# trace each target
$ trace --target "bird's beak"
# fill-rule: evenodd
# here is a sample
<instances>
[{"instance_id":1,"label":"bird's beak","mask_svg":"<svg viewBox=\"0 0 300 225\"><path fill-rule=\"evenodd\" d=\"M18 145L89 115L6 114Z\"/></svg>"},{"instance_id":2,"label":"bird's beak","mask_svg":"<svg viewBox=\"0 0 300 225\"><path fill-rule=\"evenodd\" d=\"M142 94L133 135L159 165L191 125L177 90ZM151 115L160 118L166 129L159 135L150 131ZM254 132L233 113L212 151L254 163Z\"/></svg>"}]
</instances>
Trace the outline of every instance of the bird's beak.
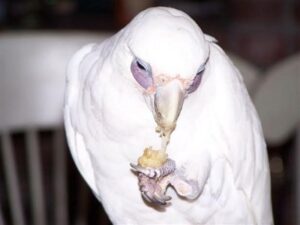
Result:
<instances>
[{"instance_id":1,"label":"bird's beak","mask_svg":"<svg viewBox=\"0 0 300 225\"><path fill-rule=\"evenodd\" d=\"M182 108L185 96L185 92L183 87L180 81L175 79L162 86L158 86L154 98L154 115L156 122L158 125L158 130L162 136L166 136L169 138L171 133L172 133L176 126L176 123Z\"/></svg>"}]
</instances>

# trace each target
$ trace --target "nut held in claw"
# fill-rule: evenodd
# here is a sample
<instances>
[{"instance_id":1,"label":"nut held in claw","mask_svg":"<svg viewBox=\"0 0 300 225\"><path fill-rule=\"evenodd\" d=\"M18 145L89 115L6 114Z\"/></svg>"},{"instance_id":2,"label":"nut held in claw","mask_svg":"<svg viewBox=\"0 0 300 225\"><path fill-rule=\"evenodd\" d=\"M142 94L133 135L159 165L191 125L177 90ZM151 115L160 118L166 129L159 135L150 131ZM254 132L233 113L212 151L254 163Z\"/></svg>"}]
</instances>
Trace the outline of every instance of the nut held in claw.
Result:
<instances>
[{"instance_id":1,"label":"nut held in claw","mask_svg":"<svg viewBox=\"0 0 300 225\"><path fill-rule=\"evenodd\" d=\"M162 166L166 161L168 157L168 156L165 152L165 151L158 150L154 150L150 147L149 147L145 149L143 154L138 160L138 165L145 168L149 167L152 168L158 168Z\"/></svg>"}]
</instances>

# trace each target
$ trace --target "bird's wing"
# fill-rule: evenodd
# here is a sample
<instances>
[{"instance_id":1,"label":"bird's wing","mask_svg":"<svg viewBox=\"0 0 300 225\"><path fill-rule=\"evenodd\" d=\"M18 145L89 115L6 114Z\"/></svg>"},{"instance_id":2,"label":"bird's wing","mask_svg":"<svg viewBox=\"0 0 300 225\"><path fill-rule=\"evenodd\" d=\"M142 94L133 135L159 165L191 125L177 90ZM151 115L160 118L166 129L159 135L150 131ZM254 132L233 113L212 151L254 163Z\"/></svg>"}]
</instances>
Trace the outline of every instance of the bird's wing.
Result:
<instances>
[{"instance_id":1,"label":"bird's wing","mask_svg":"<svg viewBox=\"0 0 300 225\"><path fill-rule=\"evenodd\" d=\"M269 177L268 164L265 144L259 120L255 109L243 83L241 75L221 48L214 43L211 43L210 53L209 70L211 71L209 79L209 83L213 85L214 90L210 89L211 93L210 104L214 108L210 110L214 113L213 132L216 139L216 144L220 145L218 154L225 156L226 160L234 178L234 182L237 190L243 194L246 202L250 211L254 212L256 222L271 220L271 213L269 197ZM218 179L220 177L214 176Z\"/></svg>"},{"instance_id":2,"label":"bird's wing","mask_svg":"<svg viewBox=\"0 0 300 225\"><path fill-rule=\"evenodd\" d=\"M92 165L91 158L87 150L86 144L84 139L80 132L78 125L78 102L80 98L80 93L82 90L82 77L87 73L91 66L97 59L99 57L91 57L95 48L96 44L90 44L80 49L72 58L69 63L67 71L67 84L65 92L65 100L64 117L66 133L69 146L72 156L79 171L98 198L99 198L95 182L94 171ZM89 58L88 63L86 58Z\"/></svg>"}]
</instances>

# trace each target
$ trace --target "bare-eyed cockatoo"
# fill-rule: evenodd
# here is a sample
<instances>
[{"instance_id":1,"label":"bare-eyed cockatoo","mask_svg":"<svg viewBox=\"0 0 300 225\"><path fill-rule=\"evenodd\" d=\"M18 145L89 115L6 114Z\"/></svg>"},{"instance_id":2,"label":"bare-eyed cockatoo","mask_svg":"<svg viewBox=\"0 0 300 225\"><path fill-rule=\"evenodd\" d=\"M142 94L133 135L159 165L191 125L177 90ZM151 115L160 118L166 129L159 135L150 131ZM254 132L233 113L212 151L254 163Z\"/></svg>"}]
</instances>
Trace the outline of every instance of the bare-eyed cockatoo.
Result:
<instances>
[{"instance_id":1,"label":"bare-eyed cockatoo","mask_svg":"<svg viewBox=\"0 0 300 225\"><path fill-rule=\"evenodd\" d=\"M102 43L87 45L77 52L69 63L65 104L65 123L68 141L75 163L84 178L102 204L114 224L260 224L273 224L270 194L270 181L268 161L265 144L259 120L239 72L212 37L205 35L193 20L183 12L171 8L159 7L148 9L140 13L123 29ZM145 167L137 164L137 160L142 153L146 145L155 149L166 148L168 157L159 167ZM171 137L169 142L161 140L165 137Z\"/></svg>"}]
</instances>

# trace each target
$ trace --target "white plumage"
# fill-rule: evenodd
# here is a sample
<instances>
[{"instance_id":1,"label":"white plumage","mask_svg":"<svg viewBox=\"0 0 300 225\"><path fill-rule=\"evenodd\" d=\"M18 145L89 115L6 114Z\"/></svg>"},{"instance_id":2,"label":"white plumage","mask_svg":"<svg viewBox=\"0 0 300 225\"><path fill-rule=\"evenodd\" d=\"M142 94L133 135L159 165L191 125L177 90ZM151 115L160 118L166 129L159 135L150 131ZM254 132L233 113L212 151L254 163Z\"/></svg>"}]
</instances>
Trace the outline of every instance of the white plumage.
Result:
<instances>
[{"instance_id":1,"label":"white plumage","mask_svg":"<svg viewBox=\"0 0 300 225\"><path fill-rule=\"evenodd\" d=\"M67 84L65 104L65 123L69 145L75 162L79 170L97 197L102 203L111 220L116 224L273 224L270 195L270 182L268 161L264 139L258 117L238 71L212 37L205 35L191 18L182 12L174 9L160 7L148 9L142 12L122 30L101 44L91 44L78 51L72 59L68 68ZM166 192L173 197L171 204L160 210L150 206L143 201L137 182L137 177L130 169L129 164L136 161L146 146L160 147L160 139L155 130L156 125L153 115L152 95L145 95L145 89L134 79L130 67L135 56L150 64L154 80L161 75L167 75L171 79L192 80L200 67L207 60L200 85L193 93L187 94L167 151L170 158L176 162L178 168L184 169L186 178L197 181L201 192L196 200L190 201L178 197L171 187Z\"/></svg>"}]
</instances>

